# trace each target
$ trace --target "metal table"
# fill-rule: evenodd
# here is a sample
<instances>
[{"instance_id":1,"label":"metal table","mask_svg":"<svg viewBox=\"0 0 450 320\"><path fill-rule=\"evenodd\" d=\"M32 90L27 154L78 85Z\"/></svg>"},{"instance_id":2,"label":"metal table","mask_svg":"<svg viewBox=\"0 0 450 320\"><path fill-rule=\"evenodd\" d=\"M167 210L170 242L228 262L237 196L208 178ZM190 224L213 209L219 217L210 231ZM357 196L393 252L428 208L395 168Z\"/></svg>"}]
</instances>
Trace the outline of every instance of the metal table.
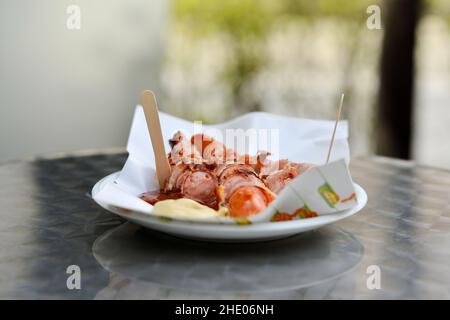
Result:
<instances>
[{"instance_id":1,"label":"metal table","mask_svg":"<svg viewBox=\"0 0 450 320\"><path fill-rule=\"evenodd\" d=\"M100 178L121 168L126 158L125 153L100 153L88 155L67 155L63 157L4 163L0 165L0 299L107 299L111 298L190 299L204 298L215 299L227 298L256 299L450 299L450 172L416 165L411 162L376 157L353 159L351 165L352 177L368 192L369 202L363 211L330 227L284 240L243 245L229 244L209 244L175 238L137 227L98 207L89 196L90 189ZM68 280L73 274L66 269L73 264L79 267L81 289L69 289Z\"/></svg>"}]
</instances>

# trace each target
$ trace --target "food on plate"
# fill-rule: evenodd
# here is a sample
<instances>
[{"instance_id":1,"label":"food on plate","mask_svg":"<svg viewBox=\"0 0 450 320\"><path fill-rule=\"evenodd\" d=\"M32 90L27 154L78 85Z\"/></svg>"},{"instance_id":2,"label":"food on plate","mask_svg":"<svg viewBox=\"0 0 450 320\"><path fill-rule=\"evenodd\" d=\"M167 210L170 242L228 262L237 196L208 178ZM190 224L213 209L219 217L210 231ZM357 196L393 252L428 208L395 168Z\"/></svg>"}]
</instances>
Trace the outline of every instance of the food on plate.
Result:
<instances>
[{"instance_id":1,"label":"food on plate","mask_svg":"<svg viewBox=\"0 0 450 320\"><path fill-rule=\"evenodd\" d=\"M281 191L288 182L297 176L303 173L307 170L316 166L316 165L308 163L295 163L289 162L285 164L278 170L272 172L266 176L265 175L264 181L270 190L277 194Z\"/></svg>"},{"instance_id":2,"label":"food on plate","mask_svg":"<svg viewBox=\"0 0 450 320\"><path fill-rule=\"evenodd\" d=\"M276 197L276 196L264 183L255 170L251 165L243 163L226 163L217 166L215 171L218 178L218 185L216 190L220 205L228 208L231 217L243 217L253 215L265 209Z\"/></svg>"},{"instance_id":3,"label":"food on plate","mask_svg":"<svg viewBox=\"0 0 450 320\"><path fill-rule=\"evenodd\" d=\"M141 199L155 206L156 213L181 211L183 215L198 216L222 215L238 218L254 215L264 210L277 196L289 181L317 165L306 163L299 163L291 162L286 159L275 161L269 160L270 153L265 151L260 152L255 156L237 154L235 150L228 148L222 143L204 134L198 134L188 138L180 131L175 133L169 141L171 148L168 158L171 168L171 176L161 190L142 194Z\"/></svg>"}]
</instances>

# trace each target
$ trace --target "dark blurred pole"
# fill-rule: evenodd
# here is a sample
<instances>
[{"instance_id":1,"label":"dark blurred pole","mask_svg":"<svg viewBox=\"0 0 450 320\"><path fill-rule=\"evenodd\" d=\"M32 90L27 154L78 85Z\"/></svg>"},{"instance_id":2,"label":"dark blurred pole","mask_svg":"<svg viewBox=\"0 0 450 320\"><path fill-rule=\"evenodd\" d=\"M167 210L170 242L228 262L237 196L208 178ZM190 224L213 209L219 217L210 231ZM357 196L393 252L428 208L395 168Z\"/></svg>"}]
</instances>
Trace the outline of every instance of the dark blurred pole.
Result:
<instances>
[{"instance_id":1,"label":"dark blurred pole","mask_svg":"<svg viewBox=\"0 0 450 320\"><path fill-rule=\"evenodd\" d=\"M400 158L409 159L411 154L414 76L414 59L415 35L421 10L423 6L422 0L385 0L382 15L384 19L384 35L381 59L380 91L378 113L377 137L376 152L381 155Z\"/></svg>"}]
</instances>

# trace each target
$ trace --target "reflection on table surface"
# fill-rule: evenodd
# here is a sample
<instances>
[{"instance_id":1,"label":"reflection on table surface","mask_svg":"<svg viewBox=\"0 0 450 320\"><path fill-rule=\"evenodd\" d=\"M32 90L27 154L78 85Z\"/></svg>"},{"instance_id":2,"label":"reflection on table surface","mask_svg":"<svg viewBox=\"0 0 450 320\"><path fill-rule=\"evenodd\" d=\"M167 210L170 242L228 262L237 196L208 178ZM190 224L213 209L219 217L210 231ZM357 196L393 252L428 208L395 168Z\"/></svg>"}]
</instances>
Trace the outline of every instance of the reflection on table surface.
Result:
<instances>
[{"instance_id":1,"label":"reflection on table surface","mask_svg":"<svg viewBox=\"0 0 450 320\"><path fill-rule=\"evenodd\" d=\"M126 223L100 237L95 243L93 249L94 255L104 268L122 276L131 282L139 282L140 291L134 289L129 291L147 297L147 291L142 291L146 286L151 293L156 286L176 292L206 294L210 297L217 293L226 294L231 297L241 294L264 294L272 292L284 292L312 286L336 278L355 267L361 259L363 251L362 244L349 234L335 228L325 228L319 231L306 233L275 241L236 244L228 243L211 243L181 239L143 228L130 223ZM125 289L112 286L113 291Z\"/></svg>"},{"instance_id":2,"label":"reflection on table surface","mask_svg":"<svg viewBox=\"0 0 450 320\"><path fill-rule=\"evenodd\" d=\"M98 207L88 196L91 188L100 178L121 168L126 158L125 154L101 154L88 156L69 156L64 158L0 164L0 203L3 211L0 227L0 298L80 298L84 299L103 298L293 298L358 299L376 298L450 298L449 286L450 282L450 172L418 166L411 163L383 158L353 159L351 166L352 177L368 192L369 202L363 211L330 227L282 240L248 245L212 244L182 240L136 227ZM66 284L68 276L66 270L69 265L78 265L81 270L81 290L68 290ZM380 268L381 276L381 289L372 289L366 285L371 274L366 272L374 265Z\"/></svg>"}]
</instances>

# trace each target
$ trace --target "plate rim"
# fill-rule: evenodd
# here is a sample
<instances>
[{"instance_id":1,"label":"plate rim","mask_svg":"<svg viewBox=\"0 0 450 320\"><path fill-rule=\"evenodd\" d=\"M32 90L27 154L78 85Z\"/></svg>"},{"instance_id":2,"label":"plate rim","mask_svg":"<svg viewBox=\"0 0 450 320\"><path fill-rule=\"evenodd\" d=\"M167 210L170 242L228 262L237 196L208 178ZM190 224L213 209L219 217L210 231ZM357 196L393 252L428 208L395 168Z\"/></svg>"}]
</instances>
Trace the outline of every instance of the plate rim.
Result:
<instances>
[{"instance_id":1,"label":"plate rim","mask_svg":"<svg viewBox=\"0 0 450 320\"><path fill-rule=\"evenodd\" d=\"M337 213L333 213L307 219L300 219L289 221L263 222L241 225L235 224L205 223L197 221L187 221L172 219L169 221L161 220L159 216L153 216L143 213L138 212L132 216L121 213L109 205L95 199L95 196L107 182L115 179L119 176L121 171L120 170L107 175L96 182L91 191L91 195L93 200L104 209L125 219L139 224L148 228L147 224L162 225L166 226L169 224L173 226L183 227L186 230L194 231L199 229L207 230L211 232L218 231L224 231L239 234L244 230L249 231L278 231L283 230L287 232L293 232L299 229L315 229L338 221L350 217L363 209L367 203L368 197L364 189L358 184L353 182L358 195L358 204L354 207Z\"/></svg>"}]
</instances>

